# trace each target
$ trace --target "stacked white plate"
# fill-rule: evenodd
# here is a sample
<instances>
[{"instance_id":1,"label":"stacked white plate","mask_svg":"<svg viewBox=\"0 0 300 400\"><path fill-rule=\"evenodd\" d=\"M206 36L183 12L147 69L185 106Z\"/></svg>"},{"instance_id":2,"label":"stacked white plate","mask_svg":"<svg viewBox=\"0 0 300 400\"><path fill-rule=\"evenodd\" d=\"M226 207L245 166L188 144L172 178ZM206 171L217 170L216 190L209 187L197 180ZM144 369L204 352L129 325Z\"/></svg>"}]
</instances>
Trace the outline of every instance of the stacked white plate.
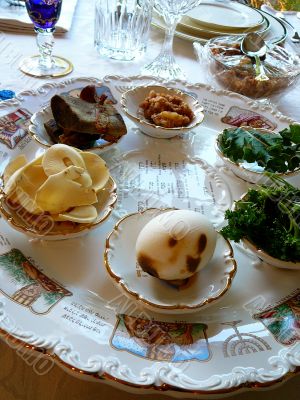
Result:
<instances>
[{"instance_id":1,"label":"stacked white plate","mask_svg":"<svg viewBox=\"0 0 300 400\"><path fill-rule=\"evenodd\" d=\"M239 3L226 0L204 0L199 6L193 9L184 16L178 24L176 30L176 36L192 41L206 42L209 38L226 35L235 35L239 36L250 32L256 32L262 35L266 40L275 44L283 42L287 34L285 26L275 17L265 12ZM153 25L162 29L167 29L163 19L158 13L154 14Z\"/></svg>"}]
</instances>

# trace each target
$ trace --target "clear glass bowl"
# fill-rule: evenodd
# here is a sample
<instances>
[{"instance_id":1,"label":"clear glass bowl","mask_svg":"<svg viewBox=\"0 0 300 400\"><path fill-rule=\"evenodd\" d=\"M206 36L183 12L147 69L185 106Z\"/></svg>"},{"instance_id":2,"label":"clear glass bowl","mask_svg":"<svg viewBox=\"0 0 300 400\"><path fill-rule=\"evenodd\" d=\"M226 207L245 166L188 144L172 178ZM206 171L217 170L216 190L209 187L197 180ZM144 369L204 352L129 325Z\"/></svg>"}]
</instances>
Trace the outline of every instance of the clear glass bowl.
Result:
<instances>
[{"instance_id":1,"label":"clear glass bowl","mask_svg":"<svg viewBox=\"0 0 300 400\"><path fill-rule=\"evenodd\" d=\"M240 45L243 37L224 36L209 40L204 47L203 54L208 62L210 73L225 89L253 98L265 98L280 92L295 83L300 74L300 58L295 54L290 53L280 46L276 45L270 48L262 62L269 80L265 81L259 81L255 79L255 62L241 52Z\"/></svg>"}]
</instances>

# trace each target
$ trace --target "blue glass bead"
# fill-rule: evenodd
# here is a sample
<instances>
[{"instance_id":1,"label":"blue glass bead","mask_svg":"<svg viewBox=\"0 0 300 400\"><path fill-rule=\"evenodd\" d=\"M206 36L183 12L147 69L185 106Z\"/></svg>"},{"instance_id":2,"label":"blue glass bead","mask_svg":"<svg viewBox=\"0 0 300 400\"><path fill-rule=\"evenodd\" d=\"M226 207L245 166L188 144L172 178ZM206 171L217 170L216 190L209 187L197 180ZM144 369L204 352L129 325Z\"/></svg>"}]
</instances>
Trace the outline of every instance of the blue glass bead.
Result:
<instances>
[{"instance_id":1,"label":"blue glass bead","mask_svg":"<svg viewBox=\"0 0 300 400\"><path fill-rule=\"evenodd\" d=\"M0 100L7 100L15 97L15 92L14 92L10 90L0 90Z\"/></svg>"}]
</instances>

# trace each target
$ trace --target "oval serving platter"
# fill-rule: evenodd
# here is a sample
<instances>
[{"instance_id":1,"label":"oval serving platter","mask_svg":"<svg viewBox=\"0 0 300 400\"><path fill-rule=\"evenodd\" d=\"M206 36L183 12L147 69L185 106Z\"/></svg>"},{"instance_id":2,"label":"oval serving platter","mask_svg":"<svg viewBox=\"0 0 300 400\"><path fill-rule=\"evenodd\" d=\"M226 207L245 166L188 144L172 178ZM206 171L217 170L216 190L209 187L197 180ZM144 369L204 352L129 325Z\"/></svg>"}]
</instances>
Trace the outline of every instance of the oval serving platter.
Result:
<instances>
[{"instance_id":1,"label":"oval serving platter","mask_svg":"<svg viewBox=\"0 0 300 400\"><path fill-rule=\"evenodd\" d=\"M295 372L300 364L300 337L292 324L285 325L285 317L296 322L299 317L300 293L298 286L300 271L282 270L269 266L240 245L233 244L234 256L237 262L237 273L227 294L206 310L192 314L164 315L142 308L116 288L107 273L103 257L106 239L119 219L147 208L161 208L172 207L192 209L208 215L218 229L222 224L224 211L247 190L247 184L234 176L225 168L215 164L216 160L214 145L216 135L229 125L221 121L230 115L255 113L260 115L266 125L281 129L293 121L268 105L263 108L240 95L210 88L203 84L187 84L179 81L167 83L160 79L139 76L133 77L107 76L100 81L93 78L81 78L47 84L38 90L21 93L13 100L0 103L0 174L11 159L23 152L31 159L44 151L30 136L27 129L32 114L48 104L54 94L75 90L90 84L96 84L111 92L118 102L125 91L138 85L166 84L193 94L203 106L206 114L204 122L193 131L172 139L160 140L145 136L125 117L128 133L116 147L103 155L118 188L118 202L109 219L85 237L62 241L31 240L0 219L0 331L7 340L18 338L18 344L49 355L58 364L80 378L102 381L145 393L153 393L158 389L169 395L178 396L178 391L185 390L185 397L201 394L229 392L274 384Z\"/></svg>"}]
</instances>

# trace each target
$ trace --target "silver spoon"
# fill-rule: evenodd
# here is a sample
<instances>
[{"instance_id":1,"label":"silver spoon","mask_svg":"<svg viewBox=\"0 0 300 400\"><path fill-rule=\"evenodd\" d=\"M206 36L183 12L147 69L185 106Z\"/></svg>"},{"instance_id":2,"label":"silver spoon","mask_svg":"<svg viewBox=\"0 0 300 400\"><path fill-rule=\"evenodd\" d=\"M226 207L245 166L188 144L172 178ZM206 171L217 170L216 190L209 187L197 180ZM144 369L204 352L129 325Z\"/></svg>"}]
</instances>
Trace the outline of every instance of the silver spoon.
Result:
<instances>
[{"instance_id":1,"label":"silver spoon","mask_svg":"<svg viewBox=\"0 0 300 400\"><path fill-rule=\"evenodd\" d=\"M266 74L263 66L261 62L261 58L265 56L267 52L267 46L265 42L261 36L256 33L252 32L247 34L243 39L241 43L241 51L246 55L250 57L255 59L256 67L255 66L256 76L255 80L261 81L265 81L270 80Z\"/></svg>"}]
</instances>

